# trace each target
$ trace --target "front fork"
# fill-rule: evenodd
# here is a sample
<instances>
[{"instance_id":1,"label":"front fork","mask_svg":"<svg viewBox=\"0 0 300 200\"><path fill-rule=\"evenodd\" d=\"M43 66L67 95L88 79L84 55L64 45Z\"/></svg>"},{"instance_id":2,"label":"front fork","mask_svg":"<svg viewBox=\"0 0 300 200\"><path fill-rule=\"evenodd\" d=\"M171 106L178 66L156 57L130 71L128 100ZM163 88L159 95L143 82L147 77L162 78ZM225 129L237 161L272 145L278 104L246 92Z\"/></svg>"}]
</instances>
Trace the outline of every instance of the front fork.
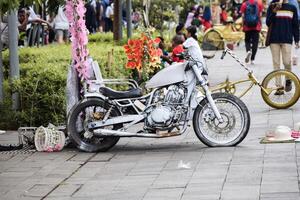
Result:
<instances>
[{"instance_id":1,"label":"front fork","mask_svg":"<svg viewBox=\"0 0 300 200\"><path fill-rule=\"evenodd\" d=\"M211 92L208 87L207 81L205 80L201 74L201 73L197 65L193 65L193 70L197 78L205 93L205 95L216 117L220 123L223 123L224 121L214 101L212 97Z\"/></svg>"}]
</instances>

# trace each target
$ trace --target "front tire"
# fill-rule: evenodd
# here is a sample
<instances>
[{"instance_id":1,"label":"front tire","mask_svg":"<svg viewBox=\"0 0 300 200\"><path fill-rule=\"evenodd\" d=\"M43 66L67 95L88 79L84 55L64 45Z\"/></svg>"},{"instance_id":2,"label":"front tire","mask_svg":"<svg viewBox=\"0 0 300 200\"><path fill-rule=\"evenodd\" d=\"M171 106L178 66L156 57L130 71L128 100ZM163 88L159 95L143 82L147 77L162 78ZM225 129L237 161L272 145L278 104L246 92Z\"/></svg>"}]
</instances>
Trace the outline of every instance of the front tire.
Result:
<instances>
[{"instance_id":1,"label":"front tire","mask_svg":"<svg viewBox=\"0 0 300 200\"><path fill-rule=\"evenodd\" d=\"M248 110L246 106L240 99L235 96L225 93L216 93L211 95L219 111L224 120L224 123L219 123L214 114L207 100L208 99L203 99L198 106L195 111L193 119L193 124L194 130L198 138L206 145L210 147L220 147L235 146L242 142L248 133L250 126L250 115Z\"/></svg>"},{"instance_id":2,"label":"front tire","mask_svg":"<svg viewBox=\"0 0 300 200\"><path fill-rule=\"evenodd\" d=\"M285 109L290 107L294 105L298 100L300 96L300 82L298 78L293 72L280 69L282 70L276 70L269 73L264 79L262 83L262 86L265 90L261 89L261 94L265 103L272 107L276 109ZM285 91L286 87L285 82L286 84L286 80L290 80L291 84L292 87L290 91ZM276 90L282 90L282 95L276 95Z\"/></svg>"},{"instance_id":3,"label":"front tire","mask_svg":"<svg viewBox=\"0 0 300 200\"><path fill-rule=\"evenodd\" d=\"M108 150L114 146L119 141L119 137L105 137L101 138L93 135L93 130L88 128L87 124L92 121L101 121L105 114L110 108L110 104L106 103L103 99L87 99L80 103L73 109L68 121L68 127L70 140L74 143L77 148L83 151L88 152L104 152ZM119 111L113 108L111 111L110 117L114 117L120 115ZM121 124L116 125L112 125L111 129L116 130L122 128ZM108 128L107 126L103 128Z\"/></svg>"}]
</instances>

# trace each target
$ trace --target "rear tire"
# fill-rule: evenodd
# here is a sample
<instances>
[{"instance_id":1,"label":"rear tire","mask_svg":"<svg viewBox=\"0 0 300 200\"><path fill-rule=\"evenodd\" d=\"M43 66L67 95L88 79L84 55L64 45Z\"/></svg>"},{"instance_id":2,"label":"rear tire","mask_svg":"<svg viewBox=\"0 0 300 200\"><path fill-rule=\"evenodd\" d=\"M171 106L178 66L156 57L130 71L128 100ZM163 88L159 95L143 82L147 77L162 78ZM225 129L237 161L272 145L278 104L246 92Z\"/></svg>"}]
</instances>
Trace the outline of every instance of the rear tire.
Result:
<instances>
[{"instance_id":1,"label":"rear tire","mask_svg":"<svg viewBox=\"0 0 300 200\"><path fill-rule=\"evenodd\" d=\"M198 138L206 145L210 147L220 147L235 146L242 142L248 133L250 126L250 115L248 110L246 106L240 99L235 96L225 93L216 93L211 95L212 96L220 113L224 120L224 123L219 123L212 111L206 98L202 100L196 109L194 115L193 120L193 124L194 130ZM237 128L236 133L232 132ZM235 115L234 111L238 112ZM230 134L233 134L230 139ZM228 108L224 107L226 104ZM205 126L207 128L205 131Z\"/></svg>"},{"instance_id":2,"label":"rear tire","mask_svg":"<svg viewBox=\"0 0 300 200\"><path fill-rule=\"evenodd\" d=\"M93 135L93 130L87 127L87 123L98 120L99 122L101 115L102 117L111 105L107 103L101 99L88 99L78 104L73 110L69 118L68 125L69 134L70 140L74 143L77 148L83 151L88 152L104 152L108 150L114 146L119 141L119 137L105 137L101 138ZM110 116L114 117L120 115L119 111L112 108ZM122 128L121 124L113 125L111 129L116 130ZM96 116L99 119L95 119Z\"/></svg>"}]
</instances>

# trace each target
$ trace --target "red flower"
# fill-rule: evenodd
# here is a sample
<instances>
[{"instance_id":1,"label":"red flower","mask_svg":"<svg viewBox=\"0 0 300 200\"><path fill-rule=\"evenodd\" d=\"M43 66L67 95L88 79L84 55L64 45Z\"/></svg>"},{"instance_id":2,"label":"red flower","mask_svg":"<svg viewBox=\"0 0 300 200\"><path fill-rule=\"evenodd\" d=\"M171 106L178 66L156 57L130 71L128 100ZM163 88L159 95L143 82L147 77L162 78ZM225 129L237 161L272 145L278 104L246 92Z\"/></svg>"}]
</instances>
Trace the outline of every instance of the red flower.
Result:
<instances>
[{"instance_id":1,"label":"red flower","mask_svg":"<svg viewBox=\"0 0 300 200\"><path fill-rule=\"evenodd\" d=\"M156 38L154 41L155 44L158 44L162 41L161 40L160 38Z\"/></svg>"},{"instance_id":2,"label":"red flower","mask_svg":"<svg viewBox=\"0 0 300 200\"><path fill-rule=\"evenodd\" d=\"M136 67L136 63L134 62L128 62L126 66L127 68L134 69Z\"/></svg>"}]
</instances>

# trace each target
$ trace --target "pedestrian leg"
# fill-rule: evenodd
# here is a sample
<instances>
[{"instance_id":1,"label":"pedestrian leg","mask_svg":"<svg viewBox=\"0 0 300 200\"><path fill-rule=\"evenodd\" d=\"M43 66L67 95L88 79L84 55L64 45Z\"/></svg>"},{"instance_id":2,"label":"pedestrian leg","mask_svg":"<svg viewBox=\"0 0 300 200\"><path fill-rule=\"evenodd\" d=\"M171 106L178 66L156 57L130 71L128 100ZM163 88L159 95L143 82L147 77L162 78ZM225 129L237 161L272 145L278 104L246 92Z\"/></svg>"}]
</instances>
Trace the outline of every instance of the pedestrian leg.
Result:
<instances>
[{"instance_id":1,"label":"pedestrian leg","mask_svg":"<svg viewBox=\"0 0 300 200\"><path fill-rule=\"evenodd\" d=\"M259 32L257 31L253 31L252 34L252 50L251 61L254 61L255 59L256 54L258 49L259 37Z\"/></svg>"},{"instance_id":2,"label":"pedestrian leg","mask_svg":"<svg viewBox=\"0 0 300 200\"><path fill-rule=\"evenodd\" d=\"M284 66L286 70L291 71L291 55L292 45L290 44L282 44L281 51L282 49L282 58Z\"/></svg>"},{"instance_id":3,"label":"pedestrian leg","mask_svg":"<svg viewBox=\"0 0 300 200\"><path fill-rule=\"evenodd\" d=\"M248 63L251 55L251 33L250 31L246 31L245 34L245 43L247 55L245 59L245 63Z\"/></svg>"},{"instance_id":4,"label":"pedestrian leg","mask_svg":"<svg viewBox=\"0 0 300 200\"><path fill-rule=\"evenodd\" d=\"M278 44L270 44L270 47L272 55L273 66L274 70L279 70L280 68L280 61L281 63L280 54L281 48L280 46L282 45ZM282 87L282 84L281 77L276 77L276 87Z\"/></svg>"},{"instance_id":5,"label":"pedestrian leg","mask_svg":"<svg viewBox=\"0 0 300 200\"><path fill-rule=\"evenodd\" d=\"M290 44L282 44L282 57L284 66L286 70L291 71L291 55L292 45ZM292 83L290 79L287 79L287 77L285 77L285 91L288 92L292 90Z\"/></svg>"}]
</instances>

